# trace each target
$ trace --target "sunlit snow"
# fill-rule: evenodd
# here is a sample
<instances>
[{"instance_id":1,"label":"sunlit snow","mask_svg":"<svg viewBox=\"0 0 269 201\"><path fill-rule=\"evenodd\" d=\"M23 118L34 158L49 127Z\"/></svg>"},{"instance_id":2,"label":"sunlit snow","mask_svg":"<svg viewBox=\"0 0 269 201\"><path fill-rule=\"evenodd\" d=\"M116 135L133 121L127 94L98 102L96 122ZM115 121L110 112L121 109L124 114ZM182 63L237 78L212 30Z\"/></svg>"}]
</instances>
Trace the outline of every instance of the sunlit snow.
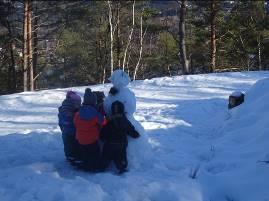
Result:
<instances>
[{"instance_id":1,"label":"sunlit snow","mask_svg":"<svg viewBox=\"0 0 269 201\"><path fill-rule=\"evenodd\" d=\"M94 174L75 170L64 159L63 147L60 130L57 124L57 110L65 96L66 91L70 88L39 91L0 96L0 201L126 201L264 201L269 200L269 165L265 161L269 161L269 72L258 72L225 73L156 78L149 80L131 82L129 86L136 96L136 111L134 115L135 119L143 125L145 132L140 139L130 139L128 149L129 171L121 176L115 174L112 167L107 172ZM228 111L228 97L235 91L245 92L245 103ZM103 90L107 96L111 84L72 88L82 97L86 87L90 87L94 90Z\"/></svg>"}]
</instances>

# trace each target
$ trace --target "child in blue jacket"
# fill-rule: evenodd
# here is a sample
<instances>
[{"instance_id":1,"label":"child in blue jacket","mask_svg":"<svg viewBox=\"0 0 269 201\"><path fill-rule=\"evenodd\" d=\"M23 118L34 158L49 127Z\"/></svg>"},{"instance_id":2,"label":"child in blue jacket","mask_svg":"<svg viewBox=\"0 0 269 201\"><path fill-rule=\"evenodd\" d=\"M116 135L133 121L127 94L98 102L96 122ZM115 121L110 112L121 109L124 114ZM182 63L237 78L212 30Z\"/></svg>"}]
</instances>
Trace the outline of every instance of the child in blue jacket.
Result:
<instances>
[{"instance_id":1,"label":"child in blue jacket","mask_svg":"<svg viewBox=\"0 0 269 201\"><path fill-rule=\"evenodd\" d=\"M81 103L81 98L79 95L72 91L68 91L66 95L66 99L62 102L62 104L58 109L59 112L58 115L59 122L58 123L60 128L62 132L62 138L64 146L64 151L66 158L71 164L75 164L76 161L79 160L78 145L78 143L75 137L76 130L73 121L75 113L79 110Z\"/></svg>"}]
</instances>

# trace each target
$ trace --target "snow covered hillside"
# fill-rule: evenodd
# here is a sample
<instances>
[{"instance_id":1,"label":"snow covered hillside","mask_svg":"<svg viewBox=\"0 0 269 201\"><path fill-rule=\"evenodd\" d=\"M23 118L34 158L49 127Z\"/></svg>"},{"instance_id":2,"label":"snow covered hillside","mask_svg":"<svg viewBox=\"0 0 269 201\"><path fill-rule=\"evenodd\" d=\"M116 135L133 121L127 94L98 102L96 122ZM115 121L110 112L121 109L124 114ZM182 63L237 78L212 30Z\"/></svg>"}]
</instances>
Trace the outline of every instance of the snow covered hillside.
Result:
<instances>
[{"instance_id":1,"label":"snow covered hillside","mask_svg":"<svg viewBox=\"0 0 269 201\"><path fill-rule=\"evenodd\" d=\"M130 139L128 150L129 162L129 171L121 176L115 175L113 169L104 173L93 174L75 170L65 162L61 134L57 124L57 109L63 100L68 89L59 89L0 96L0 201L150 201L269 201L269 164L262 161L269 161L269 72L244 72L240 73L227 73L158 78L149 80L132 82L129 86L137 96L137 110L134 117L144 126L145 130L143 137L137 140ZM228 111L228 96L235 91L242 91L246 93L245 103ZM91 86L95 90L104 90L107 95L111 84ZM85 87L71 88L76 91L83 97Z\"/></svg>"}]
</instances>

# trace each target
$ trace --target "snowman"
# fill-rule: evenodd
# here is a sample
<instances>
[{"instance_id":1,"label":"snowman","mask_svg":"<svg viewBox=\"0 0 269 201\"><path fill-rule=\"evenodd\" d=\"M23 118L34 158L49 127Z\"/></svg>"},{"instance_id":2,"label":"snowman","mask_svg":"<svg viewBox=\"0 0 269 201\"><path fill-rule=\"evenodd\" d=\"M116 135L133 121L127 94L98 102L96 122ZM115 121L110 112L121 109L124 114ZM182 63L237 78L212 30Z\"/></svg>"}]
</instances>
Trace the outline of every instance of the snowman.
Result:
<instances>
[{"instance_id":1,"label":"snowman","mask_svg":"<svg viewBox=\"0 0 269 201\"><path fill-rule=\"evenodd\" d=\"M110 90L108 95L104 101L104 109L108 117L111 113L111 106L114 101L119 101L123 103L125 108L125 112L126 116L135 128L140 135L139 139L128 138L129 143L128 148L128 153L127 151L129 162L130 169L134 169L151 164L155 164L150 162L153 157L153 153L151 149L151 145L149 143L150 140L147 136L143 127L133 116L136 110L136 99L135 94L127 87L131 80L129 76L124 71L120 70L115 70L109 79L113 85Z\"/></svg>"},{"instance_id":2,"label":"snowman","mask_svg":"<svg viewBox=\"0 0 269 201\"><path fill-rule=\"evenodd\" d=\"M125 108L125 112L126 116L128 119L139 133L141 134L144 132L144 128L142 126L133 116L136 110L136 98L134 93L128 88L128 84L129 84L131 80L127 73L126 73L122 70L115 70L109 79L113 85L113 86L110 90L108 96L105 98L104 103L104 108L107 115L110 116L111 114L111 106L114 101L119 101L123 103Z\"/></svg>"}]
</instances>

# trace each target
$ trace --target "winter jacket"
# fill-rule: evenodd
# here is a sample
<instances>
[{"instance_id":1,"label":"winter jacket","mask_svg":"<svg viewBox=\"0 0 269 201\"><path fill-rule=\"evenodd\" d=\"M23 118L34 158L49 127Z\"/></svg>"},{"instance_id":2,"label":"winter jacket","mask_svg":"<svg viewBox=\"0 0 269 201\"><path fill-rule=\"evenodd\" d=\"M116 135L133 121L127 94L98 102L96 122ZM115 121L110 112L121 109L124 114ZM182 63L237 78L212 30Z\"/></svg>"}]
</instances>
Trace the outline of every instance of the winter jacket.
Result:
<instances>
[{"instance_id":1,"label":"winter jacket","mask_svg":"<svg viewBox=\"0 0 269 201\"><path fill-rule=\"evenodd\" d=\"M77 109L75 103L70 99L65 99L62 104L63 105L58 108L59 113L58 114L58 124L61 130L63 135L75 135L76 130L74 126L73 120L74 116L77 111Z\"/></svg>"},{"instance_id":2,"label":"winter jacket","mask_svg":"<svg viewBox=\"0 0 269 201\"><path fill-rule=\"evenodd\" d=\"M80 144L85 145L91 144L96 142L99 138L99 132L104 120L103 116L92 106L88 105L83 105L75 115L74 119L74 123L76 128L76 138Z\"/></svg>"},{"instance_id":3,"label":"winter jacket","mask_svg":"<svg viewBox=\"0 0 269 201\"><path fill-rule=\"evenodd\" d=\"M127 135L128 135L134 138L138 138L140 136L138 132L136 131L134 127L126 117L124 114L117 114L113 116L112 116L106 125L102 128L100 136L101 140L105 142L105 143L116 144L126 144L127 146L128 142Z\"/></svg>"}]
</instances>

